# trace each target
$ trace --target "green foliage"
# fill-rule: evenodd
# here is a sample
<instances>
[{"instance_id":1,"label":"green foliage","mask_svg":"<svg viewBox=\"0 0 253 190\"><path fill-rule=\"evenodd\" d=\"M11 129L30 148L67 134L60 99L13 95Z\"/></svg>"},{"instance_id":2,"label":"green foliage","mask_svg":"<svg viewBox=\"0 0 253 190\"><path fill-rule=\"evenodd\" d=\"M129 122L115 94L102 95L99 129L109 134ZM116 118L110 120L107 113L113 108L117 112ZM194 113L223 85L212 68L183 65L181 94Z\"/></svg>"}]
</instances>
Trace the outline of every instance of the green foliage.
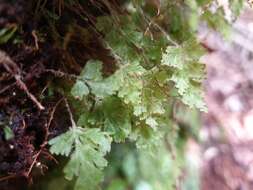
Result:
<instances>
[{"instance_id":1,"label":"green foliage","mask_svg":"<svg viewBox=\"0 0 253 190\"><path fill-rule=\"evenodd\" d=\"M181 137L177 137L177 131L172 132L171 129L174 127L169 124L170 128L166 127L161 127L159 133L163 136L158 138L152 137L157 144L155 149L153 149L153 153L151 155L150 149L143 149L143 147L136 149L134 148L134 144L124 143L126 144L114 144L112 148L112 152L108 158L110 165L106 169L106 174L105 180L109 182L109 188L111 188L117 181L117 185L121 181L120 185L124 185L124 190L129 188L133 189L168 190L173 190L176 184L177 179L181 174L181 168L184 164L184 161L182 157L182 153L180 148L174 148L178 142L183 143ZM168 150L171 144L173 154L168 154ZM169 139L170 145L166 144L167 139L168 141ZM149 143L148 140L144 143Z\"/></svg>"},{"instance_id":2,"label":"green foliage","mask_svg":"<svg viewBox=\"0 0 253 190\"><path fill-rule=\"evenodd\" d=\"M9 140L13 138L14 138L15 135L10 127L9 127L7 122L3 120L2 122L0 119L0 128L3 132L5 140Z\"/></svg>"},{"instance_id":3,"label":"green foliage","mask_svg":"<svg viewBox=\"0 0 253 190\"><path fill-rule=\"evenodd\" d=\"M75 98L82 99L84 96L89 94L89 89L85 83L85 82L78 80L73 87L71 91L71 93Z\"/></svg>"},{"instance_id":4,"label":"green foliage","mask_svg":"<svg viewBox=\"0 0 253 190\"><path fill-rule=\"evenodd\" d=\"M3 44L8 42L14 35L17 29L17 26L13 26L15 27L4 28L0 29L0 44Z\"/></svg>"},{"instance_id":5,"label":"green foliage","mask_svg":"<svg viewBox=\"0 0 253 190\"><path fill-rule=\"evenodd\" d=\"M104 127L105 131L109 132L114 138L115 142L120 142L127 138L131 132L131 123L129 110L127 108L119 98L114 97L110 97L105 100L103 104L103 111L105 119L104 122Z\"/></svg>"},{"instance_id":6,"label":"green foliage","mask_svg":"<svg viewBox=\"0 0 253 190\"><path fill-rule=\"evenodd\" d=\"M125 181L118 179L116 179L112 181L110 185L107 189L108 190L125 190L127 187Z\"/></svg>"},{"instance_id":7,"label":"green foliage","mask_svg":"<svg viewBox=\"0 0 253 190\"><path fill-rule=\"evenodd\" d=\"M6 127L5 125L4 130L5 139L8 140L12 139L14 136L14 134L12 130L7 126Z\"/></svg>"},{"instance_id":8,"label":"green foliage","mask_svg":"<svg viewBox=\"0 0 253 190\"><path fill-rule=\"evenodd\" d=\"M214 15L210 12L212 11L206 11L202 16L202 18L206 20L207 24L212 28L215 29L222 34L225 38L225 39L229 39L230 37L231 26L230 25L228 21L224 18L224 14L222 9L220 8L216 11L218 12Z\"/></svg>"},{"instance_id":9,"label":"green foliage","mask_svg":"<svg viewBox=\"0 0 253 190\"><path fill-rule=\"evenodd\" d=\"M201 82L204 78L204 65L200 63L198 59L203 53L203 49L199 46L195 40L189 40L183 44L179 47L169 46L167 47L166 52L163 56L161 63L172 68L173 75L168 79L171 80L175 83L175 86L178 90L178 92L181 96L183 103L188 104L191 108L195 107L203 111L207 111L206 107L203 101L203 94L200 89L201 89Z\"/></svg>"},{"instance_id":10,"label":"green foliage","mask_svg":"<svg viewBox=\"0 0 253 190\"><path fill-rule=\"evenodd\" d=\"M102 34L100 37L105 48L107 48L116 63L116 69L110 74L104 72L108 66L104 61L92 59L87 61L79 76L76 76L76 80L69 94L80 112L74 113L74 117L77 121L78 127L73 126L65 133L53 139L49 142L51 146L50 151L54 154L71 157L64 170L65 176L68 180L76 179L75 190L83 189L92 190L97 189L103 177L103 170L106 166L107 162L104 157L110 150L111 141L117 143L135 142L137 149L126 154L122 166L128 183L135 189L148 189L163 190L172 189L180 173L180 168L183 164L182 154L183 147L177 144L184 144L185 139L177 135L178 129L177 124L172 116L174 101L179 101L192 109L197 109L201 111L207 111L203 98L202 84L205 74L205 66L200 62L200 58L205 52L196 38L197 27L200 22L205 22L213 28L218 30L226 37L229 32L229 23L224 17L224 12L219 8L213 12L210 7L211 0L184 1L162 1L160 9L160 15L154 15L156 7L152 7L147 1L126 1L123 6L128 11L118 14L109 8L111 14L96 17L97 25L93 26L98 34ZM108 190L121 189L128 189L126 181L117 178L108 185ZM172 155L168 156L168 145L163 140L168 141L172 148L178 155L177 159L173 160ZM110 159L113 165L116 160ZM235 10L235 1L232 6Z\"/></svg>"},{"instance_id":11,"label":"green foliage","mask_svg":"<svg viewBox=\"0 0 253 190\"><path fill-rule=\"evenodd\" d=\"M244 1L242 0L230 0L230 7L235 16L238 16L240 13L243 7Z\"/></svg>"},{"instance_id":12,"label":"green foliage","mask_svg":"<svg viewBox=\"0 0 253 190\"><path fill-rule=\"evenodd\" d=\"M119 72L114 75L104 79L102 76L102 71L101 73L102 66L102 62L93 60L89 60L81 73L79 78L73 87L71 92L73 96L79 98L77 99L82 99L84 95L88 95L91 90L92 94L98 98L103 98L107 96L112 95L119 89L123 82L121 78L122 73L119 73Z\"/></svg>"},{"instance_id":13,"label":"green foliage","mask_svg":"<svg viewBox=\"0 0 253 190\"><path fill-rule=\"evenodd\" d=\"M101 170L108 164L104 157L106 153L110 151L111 138L105 133L100 131L99 129L85 129L78 127L73 127L67 132L49 141L49 143L51 146L50 151L55 154L59 155L70 156L70 160L65 167L64 171L66 179L71 180L75 177L77 177L75 188L77 190L81 190L85 189L90 190L96 189L98 184L102 179L103 174Z\"/></svg>"}]
</instances>

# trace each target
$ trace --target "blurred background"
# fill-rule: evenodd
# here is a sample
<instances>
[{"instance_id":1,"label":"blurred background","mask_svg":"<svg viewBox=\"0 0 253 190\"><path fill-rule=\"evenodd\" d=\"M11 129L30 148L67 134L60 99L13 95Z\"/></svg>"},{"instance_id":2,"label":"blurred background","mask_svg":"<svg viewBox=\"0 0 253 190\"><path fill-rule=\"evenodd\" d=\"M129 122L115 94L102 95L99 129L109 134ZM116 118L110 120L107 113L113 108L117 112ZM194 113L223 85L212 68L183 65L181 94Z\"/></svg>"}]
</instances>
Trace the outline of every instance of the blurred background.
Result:
<instances>
[{"instance_id":1,"label":"blurred background","mask_svg":"<svg viewBox=\"0 0 253 190\"><path fill-rule=\"evenodd\" d=\"M207 79L205 83L206 103L207 103L209 112L202 115L202 127L200 131L201 145L199 145L201 157L201 189L206 190L212 189L229 190L244 190L253 189L253 169L252 165L253 157L252 147L253 139L253 82L252 84L253 74L252 54L253 46L253 10L247 7L233 25L231 35L231 39L229 42L223 39L214 32L203 29L200 33L200 39L209 47L210 51L203 59L207 66Z\"/></svg>"}]
</instances>

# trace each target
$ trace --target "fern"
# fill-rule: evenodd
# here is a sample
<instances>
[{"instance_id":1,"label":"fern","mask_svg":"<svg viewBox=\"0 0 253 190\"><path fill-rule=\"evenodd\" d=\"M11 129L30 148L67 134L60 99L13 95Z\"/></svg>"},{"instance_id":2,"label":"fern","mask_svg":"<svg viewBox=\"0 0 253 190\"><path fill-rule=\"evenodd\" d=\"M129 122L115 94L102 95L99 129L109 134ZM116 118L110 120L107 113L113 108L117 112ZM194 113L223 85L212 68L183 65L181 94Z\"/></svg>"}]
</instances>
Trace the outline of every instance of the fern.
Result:
<instances>
[{"instance_id":1,"label":"fern","mask_svg":"<svg viewBox=\"0 0 253 190\"><path fill-rule=\"evenodd\" d=\"M64 171L66 179L71 180L75 177L77 177L75 188L77 190L81 190L85 189L90 190L97 189L98 184L102 179L103 174L101 170L108 164L104 157L106 153L110 151L111 138L105 133L100 131L99 129L86 129L78 127L74 127L67 132L49 141L49 143L51 146L50 151L55 154L59 155L70 156L70 160L65 167Z\"/></svg>"},{"instance_id":2,"label":"fern","mask_svg":"<svg viewBox=\"0 0 253 190\"><path fill-rule=\"evenodd\" d=\"M170 1L165 1L162 8L161 19L159 15L151 19L152 13L145 1L126 1L127 14L116 14L97 16L96 30L102 34L103 45L109 50L111 55L117 63L117 69L109 76L102 72L106 64L99 60L92 59L87 62L69 93L79 105L87 105L82 112L75 115L79 127L73 127L65 133L53 139L49 142L51 146L50 151L54 154L71 157L64 170L65 176L69 181L76 177L76 190L82 189L93 190L97 189L103 178L103 170L106 166L107 162L104 157L110 150L111 142L123 142L127 141L135 142L137 147L155 155L157 147L164 146L163 139L166 133L171 130L175 124L170 117L173 103L176 99L194 109L196 108L201 111L207 111L203 98L203 93L201 84L205 75L205 66L200 62L200 58L205 52L195 37L197 23L204 21L214 28L218 27L222 24L230 25L224 18L216 22L223 14L218 10L215 14L208 10L211 0L196 0L177 3ZM162 28L157 22L170 25L168 28ZM226 35L227 28L220 32ZM169 140L174 141L176 136Z\"/></svg>"},{"instance_id":3,"label":"fern","mask_svg":"<svg viewBox=\"0 0 253 190\"><path fill-rule=\"evenodd\" d=\"M163 56L161 63L164 65L174 68L172 72L174 72L169 80L173 81L175 83L175 87L178 89L178 93L181 95L183 103L184 103L191 107L191 108L195 107L203 111L207 111L206 107L203 101L203 94L201 91L201 83L204 78L204 65L198 62L200 57L203 53L203 49L197 44L196 40L191 39L183 44L179 47L170 47L172 46L167 47L166 52Z\"/></svg>"}]
</instances>

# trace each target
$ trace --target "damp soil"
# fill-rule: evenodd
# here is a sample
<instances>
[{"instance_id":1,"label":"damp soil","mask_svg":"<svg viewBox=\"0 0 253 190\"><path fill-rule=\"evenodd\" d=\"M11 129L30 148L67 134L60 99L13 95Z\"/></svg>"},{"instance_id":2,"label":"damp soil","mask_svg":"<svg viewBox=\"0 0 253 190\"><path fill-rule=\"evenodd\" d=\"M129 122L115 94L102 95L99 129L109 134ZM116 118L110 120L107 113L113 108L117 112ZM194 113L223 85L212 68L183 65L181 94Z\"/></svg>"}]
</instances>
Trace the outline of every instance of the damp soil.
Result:
<instances>
[{"instance_id":1,"label":"damp soil","mask_svg":"<svg viewBox=\"0 0 253 190\"><path fill-rule=\"evenodd\" d=\"M90 59L98 59L103 61L105 73L112 73L115 69L115 60L109 55L109 51L105 49L101 41L101 35L94 28L97 16L103 14L110 14L107 6L101 1L85 1L85 5L78 3L72 6L66 4L61 0L44 1L30 0L0 0L0 38L3 30L13 31L13 35L4 42L0 40L0 190L26 189L36 182L34 179L38 176L44 175L48 172L48 166L56 167L57 158L50 154L47 144L48 140L68 130L70 123L66 106L63 100L69 95L66 93L74 82L74 76L79 74L86 61ZM111 5L115 10L120 11L119 1L112 1ZM7 127L12 138L7 138L6 129Z\"/></svg>"}]
</instances>

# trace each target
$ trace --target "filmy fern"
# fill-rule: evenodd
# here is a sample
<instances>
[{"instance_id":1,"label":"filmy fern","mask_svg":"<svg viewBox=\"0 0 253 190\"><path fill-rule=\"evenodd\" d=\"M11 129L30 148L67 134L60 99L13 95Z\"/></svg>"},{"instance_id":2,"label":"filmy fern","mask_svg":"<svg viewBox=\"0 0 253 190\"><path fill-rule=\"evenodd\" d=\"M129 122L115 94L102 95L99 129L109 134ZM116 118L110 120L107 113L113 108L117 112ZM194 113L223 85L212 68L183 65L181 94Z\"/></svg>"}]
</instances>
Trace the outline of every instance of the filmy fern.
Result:
<instances>
[{"instance_id":1,"label":"filmy fern","mask_svg":"<svg viewBox=\"0 0 253 190\"><path fill-rule=\"evenodd\" d=\"M199 58L203 53L203 49L198 45L196 41L192 40L188 40L183 44L179 47L175 47L167 46L166 52L163 56L161 63L170 67L174 68L173 73L170 79L175 83L175 86L178 90L178 92L181 96L183 102L191 107L195 107L203 111L207 111L204 103L202 100L203 96L203 92L201 90L201 82L204 78L204 65L199 62Z\"/></svg>"},{"instance_id":2,"label":"filmy fern","mask_svg":"<svg viewBox=\"0 0 253 190\"><path fill-rule=\"evenodd\" d=\"M117 62L117 69L107 77L103 71L104 63L99 60L89 60L78 77L70 93L76 102L84 102L87 106L82 113L76 115L78 127L72 127L65 133L53 139L49 142L51 146L50 151L55 154L70 157L70 160L64 168L65 177L69 180L76 178L75 190L96 190L103 178L103 170L106 166L107 162L104 157L110 150L111 142L135 141L137 147L151 151L161 144L164 133L163 129L172 130L172 123L169 117L173 100L180 100L191 108L196 108L202 111L207 111L203 98L201 84L204 77L204 66L199 60L204 53L195 36L197 22L206 21L215 28L217 23L211 22L216 18L216 13L211 13L207 7L213 2L209 0L193 0L176 4L171 1L163 1L160 15L156 16L146 6L146 1L127 1L125 5L127 14L122 15L113 13L97 17L96 31L103 34L104 46L110 51L111 55ZM169 24L163 29L158 23ZM165 186L166 190L172 188ZM207 15L212 14L213 18Z\"/></svg>"},{"instance_id":3,"label":"filmy fern","mask_svg":"<svg viewBox=\"0 0 253 190\"><path fill-rule=\"evenodd\" d=\"M102 132L98 129L86 129L79 127L73 127L67 132L51 140L49 143L51 146L50 151L55 154L59 155L70 156L70 160L65 167L64 171L66 179L71 180L75 177L78 176L75 187L75 189L79 190L84 189L90 190L97 189L97 187L102 178L103 175L101 170L108 164L104 157L106 153L110 151L111 138L104 132Z\"/></svg>"}]
</instances>

